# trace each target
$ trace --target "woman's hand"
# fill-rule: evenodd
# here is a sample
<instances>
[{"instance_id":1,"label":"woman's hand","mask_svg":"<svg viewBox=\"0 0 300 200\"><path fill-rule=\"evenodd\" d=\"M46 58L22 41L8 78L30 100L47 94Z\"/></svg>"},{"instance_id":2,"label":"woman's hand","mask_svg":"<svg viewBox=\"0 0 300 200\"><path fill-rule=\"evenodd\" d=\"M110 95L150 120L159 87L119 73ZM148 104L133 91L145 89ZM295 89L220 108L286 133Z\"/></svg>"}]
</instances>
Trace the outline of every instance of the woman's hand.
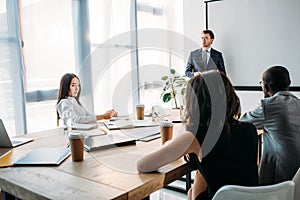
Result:
<instances>
[{"instance_id":1,"label":"woman's hand","mask_svg":"<svg viewBox=\"0 0 300 200\"><path fill-rule=\"evenodd\" d=\"M118 116L118 112L113 109L111 110L113 113L113 117L117 117Z\"/></svg>"},{"instance_id":2,"label":"woman's hand","mask_svg":"<svg viewBox=\"0 0 300 200\"><path fill-rule=\"evenodd\" d=\"M117 112L112 109L113 110L108 110L108 111L101 115L97 115L96 118L96 120L110 119L115 116L117 116Z\"/></svg>"},{"instance_id":3,"label":"woman's hand","mask_svg":"<svg viewBox=\"0 0 300 200\"><path fill-rule=\"evenodd\" d=\"M117 112L113 110L109 110L102 115L103 117L103 119L110 119L115 116L117 116Z\"/></svg>"}]
</instances>

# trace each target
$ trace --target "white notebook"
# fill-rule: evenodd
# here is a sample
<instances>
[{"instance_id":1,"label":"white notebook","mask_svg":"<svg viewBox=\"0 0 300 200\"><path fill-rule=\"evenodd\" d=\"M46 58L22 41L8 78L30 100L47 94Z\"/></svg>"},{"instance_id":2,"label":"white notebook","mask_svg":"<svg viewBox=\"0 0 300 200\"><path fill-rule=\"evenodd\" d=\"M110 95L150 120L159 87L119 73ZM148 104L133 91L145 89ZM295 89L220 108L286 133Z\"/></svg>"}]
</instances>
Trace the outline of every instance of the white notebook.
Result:
<instances>
[{"instance_id":1,"label":"white notebook","mask_svg":"<svg viewBox=\"0 0 300 200\"><path fill-rule=\"evenodd\" d=\"M78 123L74 125L73 124L72 129L77 130L89 130L97 128L99 126L96 124L80 124Z\"/></svg>"}]
</instances>

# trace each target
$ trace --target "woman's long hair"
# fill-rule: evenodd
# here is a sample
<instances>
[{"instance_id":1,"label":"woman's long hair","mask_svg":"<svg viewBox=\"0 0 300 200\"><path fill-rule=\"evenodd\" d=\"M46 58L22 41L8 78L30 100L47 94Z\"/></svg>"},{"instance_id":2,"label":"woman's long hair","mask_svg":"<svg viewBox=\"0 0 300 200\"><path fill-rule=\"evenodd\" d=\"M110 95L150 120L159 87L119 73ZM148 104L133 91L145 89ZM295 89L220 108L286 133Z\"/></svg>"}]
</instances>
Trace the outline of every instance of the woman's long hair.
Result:
<instances>
[{"instance_id":1,"label":"woman's long hair","mask_svg":"<svg viewBox=\"0 0 300 200\"><path fill-rule=\"evenodd\" d=\"M226 132L230 134L230 128L233 123L237 122L236 119L240 117L240 102L231 83L225 74L222 73L215 70L213 70L206 72L202 73L199 75L192 78L189 82L187 86L186 93L186 100L185 121L186 129L196 134L200 131L203 138L204 137L208 129L211 119L212 113L212 109L211 96L210 96L207 84L205 82L205 78L212 75L221 77L224 85L215 84L215 91L225 90L226 98L226 114L225 121L223 129L225 128Z\"/></svg>"},{"instance_id":2,"label":"woman's long hair","mask_svg":"<svg viewBox=\"0 0 300 200\"><path fill-rule=\"evenodd\" d=\"M69 90L71 83L72 79L75 78L76 78L80 81L77 75L76 75L72 73L67 73L63 75L60 81L60 85L58 93L57 101L57 105L62 99L65 99L69 97ZM81 104L79 100L81 89L80 87L77 96L75 98L78 103L78 104L82 105ZM57 125L60 118L59 115L58 110L57 113Z\"/></svg>"}]
</instances>

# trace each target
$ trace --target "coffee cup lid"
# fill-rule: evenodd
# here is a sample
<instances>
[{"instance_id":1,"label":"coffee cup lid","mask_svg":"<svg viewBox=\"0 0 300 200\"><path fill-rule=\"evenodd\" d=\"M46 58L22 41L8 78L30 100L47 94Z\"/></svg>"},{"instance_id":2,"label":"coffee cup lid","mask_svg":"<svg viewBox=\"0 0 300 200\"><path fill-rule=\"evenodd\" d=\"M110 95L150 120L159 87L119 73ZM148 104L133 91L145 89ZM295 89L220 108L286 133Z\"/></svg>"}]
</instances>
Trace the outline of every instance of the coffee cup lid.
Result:
<instances>
[{"instance_id":1,"label":"coffee cup lid","mask_svg":"<svg viewBox=\"0 0 300 200\"><path fill-rule=\"evenodd\" d=\"M83 138L85 137L85 134L81 132L71 132L68 134L68 138L70 139L74 139Z\"/></svg>"},{"instance_id":2,"label":"coffee cup lid","mask_svg":"<svg viewBox=\"0 0 300 200\"><path fill-rule=\"evenodd\" d=\"M144 107L144 104L136 104L136 107Z\"/></svg>"},{"instance_id":3,"label":"coffee cup lid","mask_svg":"<svg viewBox=\"0 0 300 200\"><path fill-rule=\"evenodd\" d=\"M173 126L173 123L170 121L161 121L160 123L160 127L168 127Z\"/></svg>"}]
</instances>

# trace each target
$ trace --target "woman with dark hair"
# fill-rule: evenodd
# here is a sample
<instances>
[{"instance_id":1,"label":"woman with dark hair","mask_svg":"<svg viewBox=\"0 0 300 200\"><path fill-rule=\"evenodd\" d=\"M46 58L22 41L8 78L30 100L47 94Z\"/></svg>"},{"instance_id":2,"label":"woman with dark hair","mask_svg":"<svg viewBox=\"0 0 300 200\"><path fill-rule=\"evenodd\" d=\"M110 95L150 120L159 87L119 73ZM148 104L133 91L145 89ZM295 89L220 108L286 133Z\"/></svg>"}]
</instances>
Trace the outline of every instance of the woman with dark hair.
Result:
<instances>
[{"instance_id":1,"label":"woman with dark hair","mask_svg":"<svg viewBox=\"0 0 300 200\"><path fill-rule=\"evenodd\" d=\"M138 172L150 172L183 156L197 172L195 176L193 188L189 190L188 195L189 199L212 199L217 190L224 185L233 184L237 185L250 186L258 185L257 152L257 133L255 127L249 123L244 123L237 120L240 115L240 102L229 79L222 73L214 70L202 73L198 76L192 78L187 86L186 99L185 121L186 131L178 136L158 150L144 157L138 161L137 166Z\"/></svg>"},{"instance_id":2,"label":"woman with dark hair","mask_svg":"<svg viewBox=\"0 0 300 200\"><path fill-rule=\"evenodd\" d=\"M69 73L67 73L61 78L57 104L57 121L59 121L59 119L63 117L64 113L69 112L71 113L74 122L77 123L91 123L96 121L97 120L105 119L109 119L117 114L114 110L110 110L105 113L101 115L98 115L92 114L86 111L86 110L81 104L79 100L80 94L80 82L79 78L75 74Z\"/></svg>"}]
</instances>

